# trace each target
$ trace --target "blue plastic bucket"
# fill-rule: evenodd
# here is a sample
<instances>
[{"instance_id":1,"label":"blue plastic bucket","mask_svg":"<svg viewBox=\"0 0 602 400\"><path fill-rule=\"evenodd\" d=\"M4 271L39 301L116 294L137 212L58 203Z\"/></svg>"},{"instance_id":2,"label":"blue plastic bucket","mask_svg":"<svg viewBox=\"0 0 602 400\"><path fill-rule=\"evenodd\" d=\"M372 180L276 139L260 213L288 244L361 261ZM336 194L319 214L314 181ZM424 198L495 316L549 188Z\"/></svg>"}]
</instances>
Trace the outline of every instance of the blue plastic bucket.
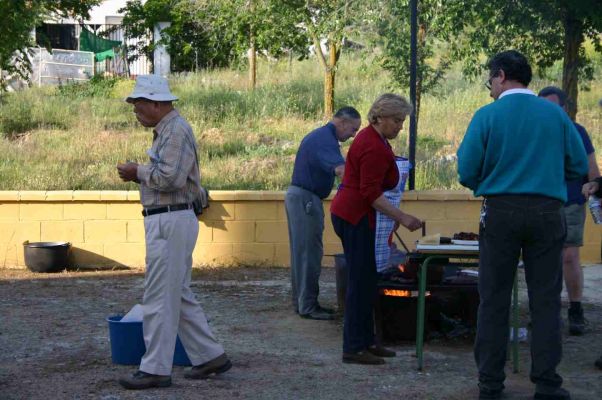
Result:
<instances>
[{"instance_id":1,"label":"blue plastic bucket","mask_svg":"<svg viewBox=\"0 0 602 400\"><path fill-rule=\"evenodd\" d=\"M111 356L113 364L132 365L139 365L142 357L146 350L144 342L142 325L142 321L125 322L121 322L123 315L117 315L108 317L109 331L111 350ZM180 366L191 366L191 363L178 336L176 342L173 364Z\"/></svg>"}]
</instances>

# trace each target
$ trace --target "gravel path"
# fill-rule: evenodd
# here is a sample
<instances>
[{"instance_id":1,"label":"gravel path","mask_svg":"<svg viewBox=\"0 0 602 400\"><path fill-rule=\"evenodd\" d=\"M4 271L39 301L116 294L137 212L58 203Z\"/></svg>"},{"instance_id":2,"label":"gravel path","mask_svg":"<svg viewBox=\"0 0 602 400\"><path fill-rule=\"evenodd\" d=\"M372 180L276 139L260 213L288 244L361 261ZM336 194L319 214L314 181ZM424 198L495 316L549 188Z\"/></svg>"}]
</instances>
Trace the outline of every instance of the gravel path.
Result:
<instances>
[{"instance_id":1,"label":"gravel path","mask_svg":"<svg viewBox=\"0 0 602 400\"><path fill-rule=\"evenodd\" d=\"M413 343L392 345L399 355L382 366L371 367L341 364L342 320L330 322L303 320L291 312L289 297L288 270L279 268L213 268L195 270L192 285L208 316L216 334L234 363L234 368L218 378L202 381L184 380L182 367L173 368L173 387L139 392L124 391L116 382L117 378L133 371L136 367L111 364L106 317L125 312L142 299L143 272L136 270L90 272L67 272L56 274L33 274L24 270L0 269L0 399L95 399L110 400L133 399L369 399L401 398L408 399L469 399L477 397L476 373L470 342L429 342L426 347L424 373L416 371ZM574 399L600 399L602 392L602 371L595 369L593 362L602 352L602 265L586 268L586 316L590 322L588 334L582 337L565 337L564 359L560 371ZM508 372L507 399L531 399L533 388L528 379L529 357L528 344L521 344L521 370L519 374ZM322 275L322 303L333 306L336 301L333 269L325 268ZM521 307L522 320L526 326L527 305L523 300Z\"/></svg>"}]
</instances>

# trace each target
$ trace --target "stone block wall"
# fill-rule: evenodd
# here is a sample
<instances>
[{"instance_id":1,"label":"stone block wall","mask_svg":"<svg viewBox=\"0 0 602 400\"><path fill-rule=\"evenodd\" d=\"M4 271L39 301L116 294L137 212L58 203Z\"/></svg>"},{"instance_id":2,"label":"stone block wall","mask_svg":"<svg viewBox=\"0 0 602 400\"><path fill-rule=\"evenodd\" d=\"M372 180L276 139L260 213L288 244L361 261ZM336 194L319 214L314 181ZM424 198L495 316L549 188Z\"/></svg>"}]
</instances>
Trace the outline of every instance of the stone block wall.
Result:
<instances>
[{"instance_id":1,"label":"stone block wall","mask_svg":"<svg viewBox=\"0 0 602 400\"><path fill-rule=\"evenodd\" d=\"M72 243L73 265L81 268L116 266L143 267L145 258L143 221L138 191L0 191L0 267L24 267L23 241L67 241ZM193 255L195 265L289 265L288 231L284 206L284 192L260 191L211 191L211 207L201 217L198 241ZM415 191L405 193L402 209L426 221L427 234L439 233L449 237L458 231L478 232L480 201L465 191ZM585 243L581 253L583 263L600 263L601 257L602 227L594 225L588 215L585 232ZM328 255L341 252L340 242L331 225L329 211L331 195L324 203L325 216L324 253ZM410 248L420 236L420 232L409 233L400 227L399 234ZM333 265L333 258L325 255L323 265Z\"/></svg>"}]
</instances>

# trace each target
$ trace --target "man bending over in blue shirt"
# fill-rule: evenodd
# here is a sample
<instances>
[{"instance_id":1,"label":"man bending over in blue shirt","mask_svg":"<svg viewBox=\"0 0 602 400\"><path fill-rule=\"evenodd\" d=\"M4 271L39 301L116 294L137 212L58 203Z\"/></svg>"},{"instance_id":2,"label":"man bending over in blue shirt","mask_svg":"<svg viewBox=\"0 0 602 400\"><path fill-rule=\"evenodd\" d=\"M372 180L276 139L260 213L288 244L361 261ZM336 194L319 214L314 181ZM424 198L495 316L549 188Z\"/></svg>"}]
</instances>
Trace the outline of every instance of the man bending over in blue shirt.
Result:
<instances>
[{"instance_id":1,"label":"man bending over in blue shirt","mask_svg":"<svg viewBox=\"0 0 602 400\"><path fill-rule=\"evenodd\" d=\"M288 223L291 261L291 279L293 308L301 317L318 320L333 320L333 310L321 307L318 302L319 282L323 252L322 238L324 226L324 214L322 200L329 195L333 187L335 176L343 177L345 160L341 154L339 142L343 142L356 135L361 123L361 116L355 108L345 107L337 111L329 123L309 133L302 141L296 156L291 185L288 189L285 198L285 205Z\"/></svg>"}]
</instances>

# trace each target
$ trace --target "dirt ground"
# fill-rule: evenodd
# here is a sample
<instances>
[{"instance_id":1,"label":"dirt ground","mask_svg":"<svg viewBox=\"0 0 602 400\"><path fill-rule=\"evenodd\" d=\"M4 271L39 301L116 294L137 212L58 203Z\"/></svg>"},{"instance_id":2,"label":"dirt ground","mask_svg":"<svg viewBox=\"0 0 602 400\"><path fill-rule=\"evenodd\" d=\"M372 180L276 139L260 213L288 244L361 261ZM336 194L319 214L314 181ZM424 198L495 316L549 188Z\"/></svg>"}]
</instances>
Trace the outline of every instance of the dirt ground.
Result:
<instances>
[{"instance_id":1,"label":"dirt ground","mask_svg":"<svg viewBox=\"0 0 602 400\"><path fill-rule=\"evenodd\" d=\"M57 274L34 274L24 270L0 269L0 399L93 399L110 400L133 399L377 399L393 398L414 399L469 399L477 397L476 371L470 342L430 341L425 347L425 371L417 372L413 343L392 345L399 355L382 366L362 366L341 364L342 321L314 321L301 319L292 312L289 300L288 270L279 268L214 268L194 270L193 287L207 314L214 331L234 363L234 367L222 376L204 381L190 381L183 378L184 367L174 367L172 387L138 392L125 391L116 383L119 376L135 371L135 367L111 364L106 316L126 313L134 304L140 302L143 291L143 272L139 270L88 272L65 272ZM564 337L564 358L559 370L574 399L602 399L602 372L592 365L602 350L602 266L586 267L586 315L590 325L585 337ZM506 399L530 399L534 389L528 379L529 359L528 345L523 343L520 350L521 370L517 375L507 369ZM321 296L323 304L333 306L336 302L334 270L327 268L322 273ZM521 321L525 327L528 319L524 288L521 294Z\"/></svg>"}]
</instances>

